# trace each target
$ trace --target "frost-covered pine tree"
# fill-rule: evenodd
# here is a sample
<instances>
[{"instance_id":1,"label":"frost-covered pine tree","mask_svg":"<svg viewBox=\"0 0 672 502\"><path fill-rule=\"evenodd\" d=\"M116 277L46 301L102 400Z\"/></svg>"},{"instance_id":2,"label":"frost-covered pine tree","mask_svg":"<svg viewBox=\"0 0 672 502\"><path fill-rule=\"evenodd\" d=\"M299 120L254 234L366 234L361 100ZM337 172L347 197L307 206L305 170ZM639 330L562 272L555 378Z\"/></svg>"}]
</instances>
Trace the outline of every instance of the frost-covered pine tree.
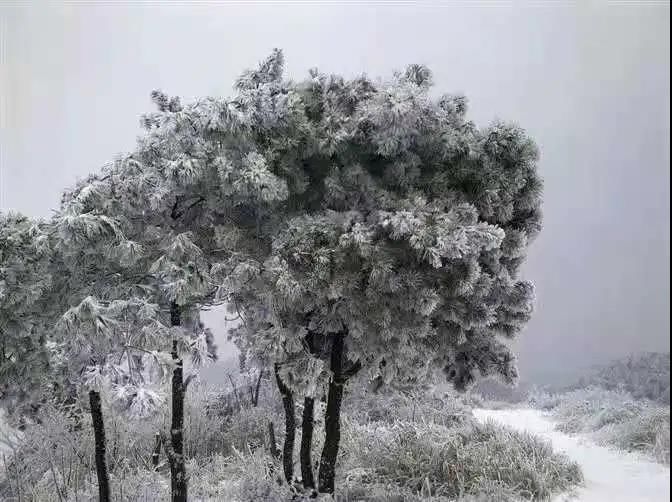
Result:
<instances>
[{"instance_id":1,"label":"frost-covered pine tree","mask_svg":"<svg viewBox=\"0 0 672 502\"><path fill-rule=\"evenodd\" d=\"M41 300L53 283L49 265L51 250L45 223L36 221L15 213L0 214L0 383L0 397L11 400L18 404L29 399L40 385L49 363L46 334L49 317L45 314Z\"/></svg>"},{"instance_id":2,"label":"frost-covered pine tree","mask_svg":"<svg viewBox=\"0 0 672 502\"><path fill-rule=\"evenodd\" d=\"M140 202L136 178L125 176L125 169L134 169L133 163L119 162L107 167L102 174L90 176L64 195L61 209L54 218L65 277L59 284L63 293L73 299L85 297L63 315L61 325L67 335L64 340L70 363L86 369L85 383L100 401L100 388L108 387L116 404L125 405L126 411L142 418L164 401L152 379L142 375L147 372L159 373L158 384L160 388L162 369L171 368L172 422L169 441L163 441L170 465L174 500L186 500L186 476L182 441L184 394L193 374L186 377L183 359L185 353L191 354L192 367L215 357L212 335L198 319L198 306L193 303L205 285L197 268L203 261L187 233L175 233L175 226L160 227L159 211L154 212L155 220L146 215L146 200ZM170 215L170 222L179 217Z\"/></svg>"},{"instance_id":3,"label":"frost-covered pine tree","mask_svg":"<svg viewBox=\"0 0 672 502\"><path fill-rule=\"evenodd\" d=\"M497 375L510 382L516 378L515 358L505 342L516 335L532 313L533 285L518 278L528 244L540 230L541 181L536 172L537 148L519 127L499 122L481 130L466 119L466 100L460 96L430 97L431 72L414 64L388 81L374 82L364 77L348 80L311 71L311 79L298 85L281 79L282 55L277 51L254 72L247 73L238 85L247 120L254 124L247 156L225 155L228 180L249 170L246 160L253 154L260 191L267 187L283 201L271 211L257 210L256 225L264 237L263 261L250 254L232 256L224 286L255 322L254 338L275 349L278 358L299 360L309 352L330 375L325 426L326 437L320 463L319 491L332 492L339 437L339 416L344 384L360 368L387 381L403 376L422 377L438 365L459 390L466 387L479 375Z\"/></svg>"},{"instance_id":4,"label":"frost-covered pine tree","mask_svg":"<svg viewBox=\"0 0 672 502\"><path fill-rule=\"evenodd\" d=\"M181 258L162 259L153 271L162 273L167 295L184 302L184 294L206 303L224 300L238 310L249 328L237 331L280 365L282 383L308 395L326 381L325 439L318 474L320 492L333 492L340 433L340 409L347 380L360 370L389 382L399 378L423 379L436 366L461 390L479 375L498 375L508 382L516 378L515 359L507 345L531 316L533 287L518 276L528 245L541 228L541 181L536 171L537 149L519 126L498 122L482 130L466 119L466 99L461 96L430 96L431 71L416 64L386 80L374 81L364 76L348 80L311 71L309 80L298 83L283 79L283 53L276 51L256 69L244 73L236 83L233 99L207 98L185 106L156 92L159 111L142 119L148 131L135 152L121 160L118 168L137 193L132 204L104 209L114 218L141 219L171 240L184 235Z\"/></svg>"}]
</instances>

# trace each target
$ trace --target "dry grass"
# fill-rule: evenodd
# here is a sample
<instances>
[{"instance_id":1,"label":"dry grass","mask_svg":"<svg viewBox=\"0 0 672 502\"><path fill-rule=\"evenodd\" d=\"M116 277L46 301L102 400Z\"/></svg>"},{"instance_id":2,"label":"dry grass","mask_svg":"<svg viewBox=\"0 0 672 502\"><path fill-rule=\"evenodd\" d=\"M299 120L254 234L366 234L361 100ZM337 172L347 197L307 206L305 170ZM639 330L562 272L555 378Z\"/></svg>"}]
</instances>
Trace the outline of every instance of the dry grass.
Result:
<instances>
[{"instance_id":1,"label":"dry grass","mask_svg":"<svg viewBox=\"0 0 672 502\"><path fill-rule=\"evenodd\" d=\"M532 397L531 403L535 406L548 411L559 421L558 429L570 433L588 433L600 443L613 446L626 451L639 451L661 463L670 465L670 407L650 401L634 399L630 394L620 391L605 390L600 388L593 387L559 394L540 394Z\"/></svg>"},{"instance_id":2,"label":"dry grass","mask_svg":"<svg viewBox=\"0 0 672 502\"><path fill-rule=\"evenodd\" d=\"M490 424L478 425L464 404L449 396L438 398L425 395L352 395L344 412L337 499L344 502L365 501L440 501L543 500L578 483L582 477L578 467L562 456L554 454L548 445L532 437ZM282 439L281 420L276 400L269 393L258 408L213 409L212 395L203 387L195 386L189 391L186 406L185 450L188 460L190 496L194 500L225 500L233 502L284 501L292 497L290 487L278 482L282 468L267 454L266 427L270 418L275 422L278 439ZM81 429L73 430L72 421L62 409L53 408L45 411L42 424L31 426L20 448L7 465L14 475L0 486L0 500L17 500L20 491L22 501L84 501L96 498L92 436L88 416L84 416ZM166 413L144 421L132 421L106 407L105 411L111 484L114 501L157 501L169 499L169 480L165 464L154 472L149 464L155 431L168 426ZM322 421L316 421L314 457L319 458Z\"/></svg>"}]
</instances>

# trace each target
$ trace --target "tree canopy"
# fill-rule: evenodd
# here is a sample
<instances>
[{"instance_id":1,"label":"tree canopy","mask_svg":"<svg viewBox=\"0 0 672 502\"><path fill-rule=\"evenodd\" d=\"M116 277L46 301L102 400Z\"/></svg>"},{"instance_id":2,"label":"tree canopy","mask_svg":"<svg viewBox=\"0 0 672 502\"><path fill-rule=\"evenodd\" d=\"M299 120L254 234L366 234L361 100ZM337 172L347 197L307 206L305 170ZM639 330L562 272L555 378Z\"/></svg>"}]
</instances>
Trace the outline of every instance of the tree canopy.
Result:
<instances>
[{"instance_id":1,"label":"tree canopy","mask_svg":"<svg viewBox=\"0 0 672 502\"><path fill-rule=\"evenodd\" d=\"M3 384L0 390L2 394L14 395L19 394L25 395L30 388L39 384L42 378L41 372L47 367L49 357L46 348L46 326L41 301L45 292L49 290L52 284L52 276L49 267L50 247L44 223L31 220L24 216L14 213L0 214L0 380ZM12 383L17 381L22 381L21 389Z\"/></svg>"},{"instance_id":2,"label":"tree canopy","mask_svg":"<svg viewBox=\"0 0 672 502\"><path fill-rule=\"evenodd\" d=\"M348 80L313 70L307 80L297 83L283 78L283 55L277 50L255 70L244 73L235 84L236 95L232 99L206 98L185 106L157 91L152 94L159 110L142 118L146 131L135 150L79 186L75 193L77 217L112 222L123 237L116 248L127 263L142 259L143 241L152 241L151 274L160 278L168 300L204 304L224 300L238 306L241 315L255 322L252 335L264 349L283 359L305 352L305 334L344 336L348 358L392 379L397 372L422 371L439 364L458 388L469 384L477 374L498 374L511 381L516 375L513 355L499 337L512 338L530 317L534 288L518 276L528 245L541 228L541 181L536 171L537 148L520 127L499 122L481 130L466 118L466 98L458 96L431 97L431 72L422 65L412 65L388 80L374 81L364 76Z\"/></svg>"},{"instance_id":3,"label":"tree canopy","mask_svg":"<svg viewBox=\"0 0 672 502\"><path fill-rule=\"evenodd\" d=\"M124 315L139 330L170 324L189 339L198 329L199 308L225 302L244 322L231 334L241 348L276 366L285 385L309 397L329 383L329 402L342 399L342 386L351 375L363 368L370 378L421 380L437 367L460 390L479 376L499 376L509 383L517 377L515 358L507 344L531 317L534 293L532 284L519 277L528 246L541 229L542 182L536 170L538 152L534 143L519 126L499 121L481 129L467 119L467 99L459 95L432 96L432 72L423 65L411 65L387 79L347 78L311 70L308 78L298 82L283 77L284 54L277 49L255 69L247 71L235 82L233 98L208 97L185 105L157 90L151 94L158 110L142 117L144 131L134 151L123 155L64 194L61 208L53 220L58 258L69 275L59 286L70 299L65 319L93 322L107 309ZM4 280L0 296L0 313L15 308L21 297L38 295L50 277L22 262L35 256L39 263L41 239L25 221L4 219L0 230L12 236L2 253ZM35 274L29 288L18 287L17 274ZM328 407L327 414L338 415L340 406Z\"/></svg>"}]
</instances>

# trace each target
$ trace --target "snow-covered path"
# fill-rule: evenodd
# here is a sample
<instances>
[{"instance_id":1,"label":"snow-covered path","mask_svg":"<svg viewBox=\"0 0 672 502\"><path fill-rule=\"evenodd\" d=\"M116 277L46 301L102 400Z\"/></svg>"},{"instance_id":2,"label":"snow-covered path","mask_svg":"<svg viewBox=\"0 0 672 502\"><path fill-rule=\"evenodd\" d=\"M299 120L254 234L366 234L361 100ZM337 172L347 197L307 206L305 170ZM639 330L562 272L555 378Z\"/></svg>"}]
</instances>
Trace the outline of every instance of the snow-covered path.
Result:
<instances>
[{"instance_id":1,"label":"snow-covered path","mask_svg":"<svg viewBox=\"0 0 672 502\"><path fill-rule=\"evenodd\" d=\"M520 430L531 432L550 441L556 451L564 452L582 467L585 479L585 486L579 488L573 496L564 495L557 498L556 502L572 501L589 502L670 502L670 468L650 461L639 455L614 450L596 445L585 438L570 436L554 429L554 423L541 412L533 409L520 409L500 410L478 409L473 413L478 420L483 422L489 420Z\"/></svg>"}]
</instances>

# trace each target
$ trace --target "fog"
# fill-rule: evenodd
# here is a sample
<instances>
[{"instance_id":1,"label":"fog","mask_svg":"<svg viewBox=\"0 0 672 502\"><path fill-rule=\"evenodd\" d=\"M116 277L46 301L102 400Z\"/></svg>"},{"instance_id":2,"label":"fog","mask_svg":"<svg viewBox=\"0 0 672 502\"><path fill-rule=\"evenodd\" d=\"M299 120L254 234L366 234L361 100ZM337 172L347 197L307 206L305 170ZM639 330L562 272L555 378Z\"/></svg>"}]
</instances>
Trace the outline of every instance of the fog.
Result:
<instances>
[{"instance_id":1,"label":"fog","mask_svg":"<svg viewBox=\"0 0 672 502\"><path fill-rule=\"evenodd\" d=\"M21 7L0 6L0 93L1 99L0 210L14 209L32 216L48 217L59 201L61 189L98 168L118 152L131 150L139 131L139 115L153 108L148 95L156 87L186 100L200 95L229 95L234 78L277 47L284 49L290 76L302 79L310 67L348 75L365 72L373 76L389 75L409 63L425 63L433 70L438 92L464 92L470 100L470 117L482 126L496 117L517 121L530 132L541 148L540 170L545 180L545 228L531 248L525 276L537 284L537 312L517 344L523 378L545 380L637 350L669 350L670 161L669 122L669 3L615 4L574 3L556 4L431 3L359 4L342 2L270 4L130 5L59 5L35 2ZM221 312L206 316L219 337L224 359L229 353Z\"/></svg>"}]
</instances>

